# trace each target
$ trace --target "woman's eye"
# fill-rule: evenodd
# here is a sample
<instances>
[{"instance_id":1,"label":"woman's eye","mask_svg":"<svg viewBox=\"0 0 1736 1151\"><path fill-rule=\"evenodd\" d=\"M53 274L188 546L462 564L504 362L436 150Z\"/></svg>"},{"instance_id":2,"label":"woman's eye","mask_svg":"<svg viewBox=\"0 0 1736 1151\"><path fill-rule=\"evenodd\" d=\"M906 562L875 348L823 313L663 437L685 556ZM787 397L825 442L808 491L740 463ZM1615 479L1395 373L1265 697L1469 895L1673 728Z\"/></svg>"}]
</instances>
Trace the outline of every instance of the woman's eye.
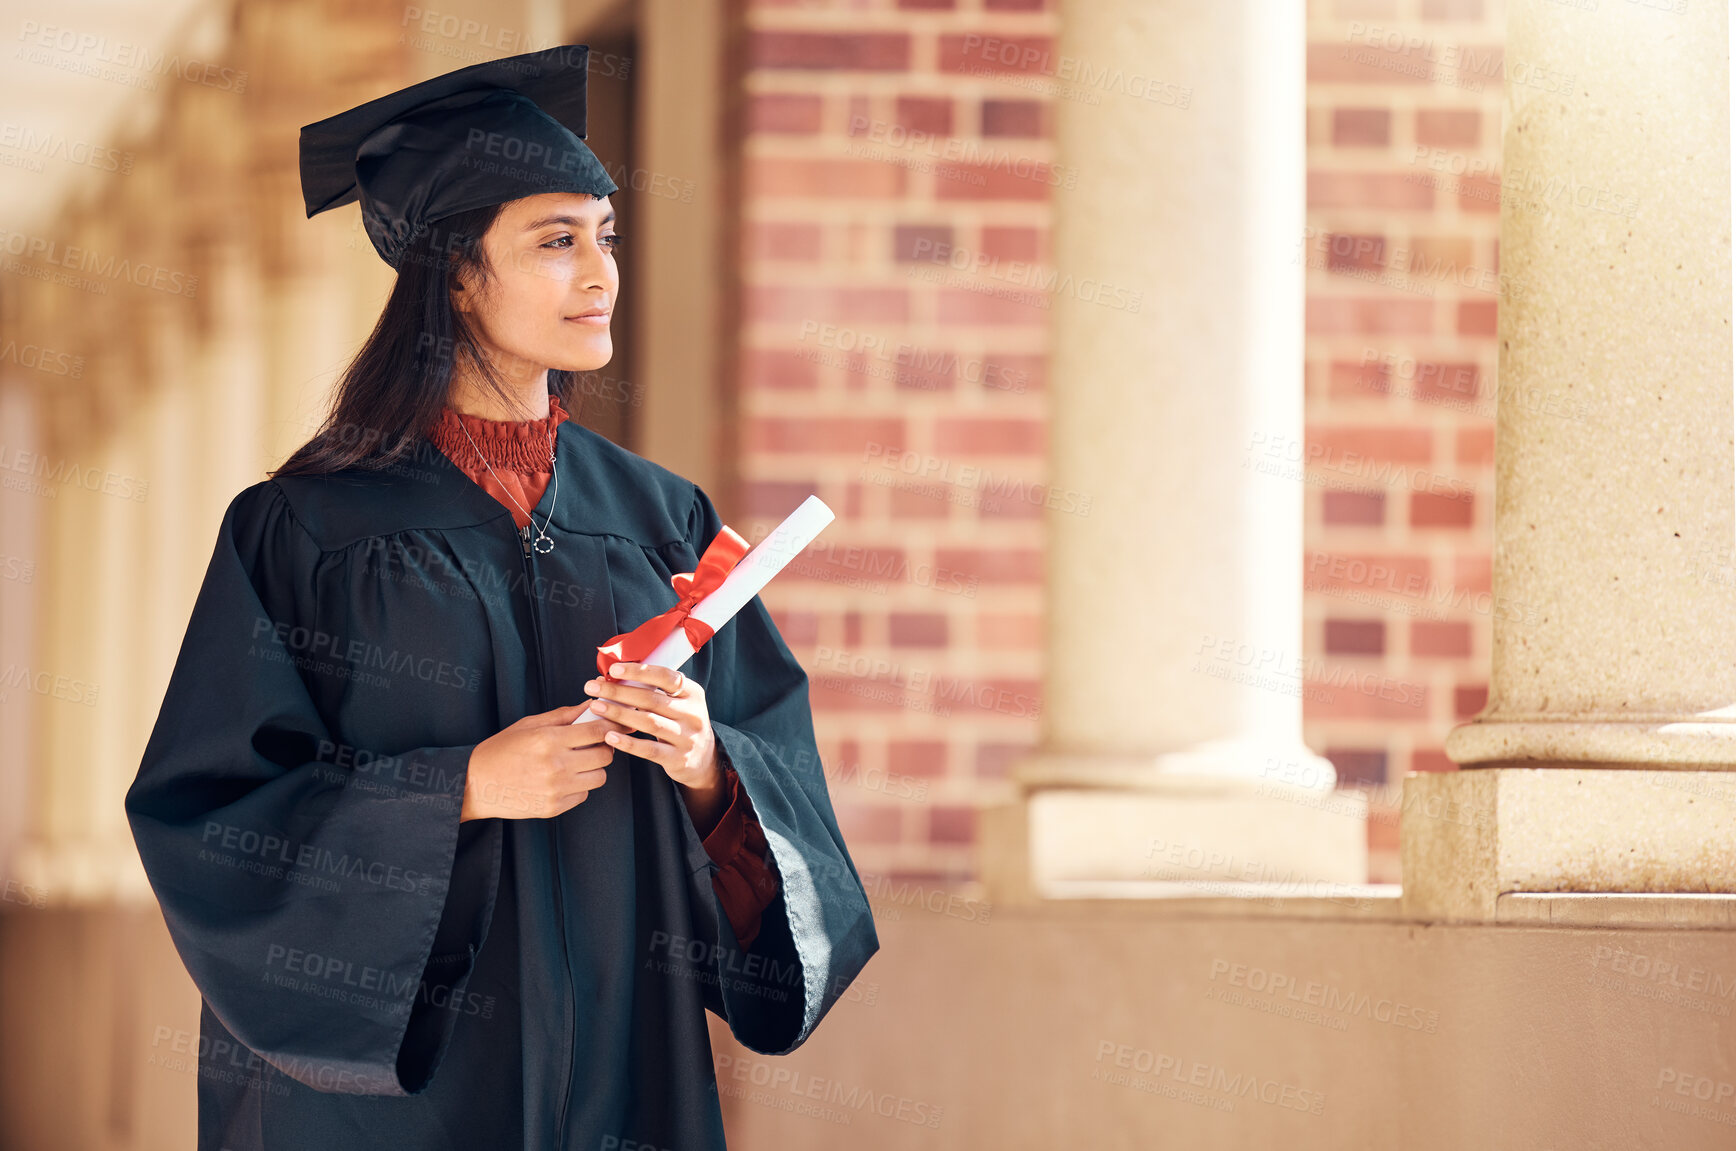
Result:
<instances>
[{"instance_id":1,"label":"woman's eye","mask_svg":"<svg viewBox=\"0 0 1736 1151\"><path fill-rule=\"evenodd\" d=\"M612 254L618 251L624 237L618 233L613 233L599 238L599 242ZM540 246L547 248L567 249L572 247L574 237L570 234L564 234Z\"/></svg>"}]
</instances>

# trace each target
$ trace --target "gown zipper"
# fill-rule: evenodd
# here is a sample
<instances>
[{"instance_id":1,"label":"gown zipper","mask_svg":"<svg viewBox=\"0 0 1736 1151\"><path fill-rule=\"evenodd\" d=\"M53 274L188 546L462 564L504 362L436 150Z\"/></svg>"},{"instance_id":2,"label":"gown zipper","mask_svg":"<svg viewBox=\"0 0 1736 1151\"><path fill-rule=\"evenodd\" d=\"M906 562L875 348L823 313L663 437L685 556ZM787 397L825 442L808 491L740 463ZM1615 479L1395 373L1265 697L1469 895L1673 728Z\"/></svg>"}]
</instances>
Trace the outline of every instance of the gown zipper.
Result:
<instances>
[{"instance_id":1,"label":"gown zipper","mask_svg":"<svg viewBox=\"0 0 1736 1151\"><path fill-rule=\"evenodd\" d=\"M569 1059L559 1099L555 1132L557 1149L565 1147L565 1123L576 1057L576 1002L564 920L564 890L562 884L558 836L551 823L550 840L557 924L565 969L568 1004ZM546 672L543 661L542 622L537 610L533 553L530 525L518 529L532 627L539 709L546 710L548 706Z\"/></svg>"}]
</instances>

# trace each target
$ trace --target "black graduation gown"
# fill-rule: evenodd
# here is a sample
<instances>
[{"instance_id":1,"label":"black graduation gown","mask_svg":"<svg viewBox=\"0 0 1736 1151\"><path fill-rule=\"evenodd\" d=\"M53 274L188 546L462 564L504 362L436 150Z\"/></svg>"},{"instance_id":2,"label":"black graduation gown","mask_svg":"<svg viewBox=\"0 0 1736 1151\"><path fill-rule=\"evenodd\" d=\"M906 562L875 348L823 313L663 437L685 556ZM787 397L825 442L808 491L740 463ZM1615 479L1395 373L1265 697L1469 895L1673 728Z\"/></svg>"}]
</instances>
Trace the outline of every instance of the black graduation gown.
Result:
<instances>
[{"instance_id":1,"label":"black graduation gown","mask_svg":"<svg viewBox=\"0 0 1736 1151\"><path fill-rule=\"evenodd\" d=\"M203 997L198 1081L200 1151L675 1148L684 1151L725 1146L705 1014L715 1011L749 1049L780 1055L801 1045L879 947L863 885L840 835L816 749L806 677L757 596L683 669L703 686L720 751L737 773L766 834L781 891L744 952L713 894L712 863L671 780L656 764L619 752L587 801L553 819L459 819L467 762L473 747L524 715L584 700L598 645L678 602L670 574L693 569L722 524L709 497L694 484L569 420L558 427L556 466L560 480L551 554L528 553L506 509L423 439L415 459L386 472L278 478L249 487L234 498L224 518L154 730L124 806L174 943ZM552 482L533 512L539 525L556 491Z\"/></svg>"}]
</instances>

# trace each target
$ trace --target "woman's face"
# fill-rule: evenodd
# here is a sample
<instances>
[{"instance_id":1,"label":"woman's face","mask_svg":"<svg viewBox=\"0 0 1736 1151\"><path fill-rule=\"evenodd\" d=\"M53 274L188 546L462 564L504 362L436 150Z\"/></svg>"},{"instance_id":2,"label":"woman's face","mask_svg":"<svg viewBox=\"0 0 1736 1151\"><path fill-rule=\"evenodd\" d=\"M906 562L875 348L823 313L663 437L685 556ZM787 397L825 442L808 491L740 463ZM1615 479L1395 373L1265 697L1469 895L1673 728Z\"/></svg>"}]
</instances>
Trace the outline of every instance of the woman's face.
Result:
<instances>
[{"instance_id":1,"label":"woman's face","mask_svg":"<svg viewBox=\"0 0 1736 1151\"><path fill-rule=\"evenodd\" d=\"M495 357L496 366L511 377L546 368L580 371L602 368L612 357L610 323L619 288L613 209L609 201L575 193L547 193L506 202L482 241L483 253L491 268L491 279L482 285L468 279L452 295L454 306L467 315L485 351Z\"/></svg>"}]
</instances>

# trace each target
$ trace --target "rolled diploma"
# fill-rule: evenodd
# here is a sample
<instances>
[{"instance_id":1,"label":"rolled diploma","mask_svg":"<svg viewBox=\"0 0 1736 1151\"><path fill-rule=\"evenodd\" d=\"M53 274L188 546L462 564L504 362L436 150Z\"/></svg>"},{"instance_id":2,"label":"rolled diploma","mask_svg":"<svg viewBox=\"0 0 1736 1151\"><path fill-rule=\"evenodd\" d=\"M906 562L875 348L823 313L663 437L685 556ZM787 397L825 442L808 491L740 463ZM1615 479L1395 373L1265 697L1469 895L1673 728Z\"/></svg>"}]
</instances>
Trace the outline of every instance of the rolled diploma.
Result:
<instances>
[{"instance_id":1,"label":"rolled diploma","mask_svg":"<svg viewBox=\"0 0 1736 1151\"><path fill-rule=\"evenodd\" d=\"M720 585L695 606L690 614L717 631L769 583L771 579L801 553L836 516L817 495L811 495L764 538L752 547L726 576ZM676 627L641 663L679 670L695 653L684 628ZM579 723L600 718L588 709L572 722ZM634 681L618 680L634 686L651 686Z\"/></svg>"}]
</instances>

